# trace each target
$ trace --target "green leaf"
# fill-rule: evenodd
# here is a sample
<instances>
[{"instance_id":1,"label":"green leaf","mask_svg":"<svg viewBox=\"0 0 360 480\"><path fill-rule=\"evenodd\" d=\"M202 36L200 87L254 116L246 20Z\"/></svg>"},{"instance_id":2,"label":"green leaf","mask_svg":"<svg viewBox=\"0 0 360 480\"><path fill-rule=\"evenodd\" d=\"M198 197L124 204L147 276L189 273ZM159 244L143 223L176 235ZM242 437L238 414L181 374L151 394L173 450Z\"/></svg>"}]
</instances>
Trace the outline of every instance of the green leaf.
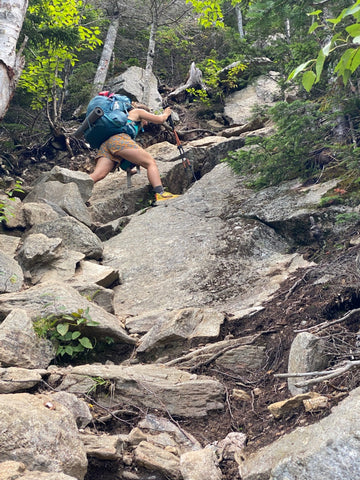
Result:
<instances>
[{"instance_id":1,"label":"green leaf","mask_svg":"<svg viewBox=\"0 0 360 480\"><path fill-rule=\"evenodd\" d=\"M312 71L308 71L304 73L302 79L302 83L307 92L309 92L311 89L316 79L316 76L314 72Z\"/></svg>"},{"instance_id":2,"label":"green leaf","mask_svg":"<svg viewBox=\"0 0 360 480\"><path fill-rule=\"evenodd\" d=\"M71 339L74 340L78 338L79 338L79 337L81 334L81 332L77 331L73 332L72 331L72 335Z\"/></svg>"},{"instance_id":3,"label":"green leaf","mask_svg":"<svg viewBox=\"0 0 360 480\"><path fill-rule=\"evenodd\" d=\"M72 333L73 332L69 331L63 336L62 340L66 342L70 342L72 339Z\"/></svg>"},{"instance_id":4,"label":"green leaf","mask_svg":"<svg viewBox=\"0 0 360 480\"><path fill-rule=\"evenodd\" d=\"M328 19L327 21L335 25L336 25L346 17L350 15L353 15L357 13L360 9L360 1L358 0L356 3L351 6L347 8L342 10L342 11L337 18L333 19Z\"/></svg>"},{"instance_id":5,"label":"green leaf","mask_svg":"<svg viewBox=\"0 0 360 480\"><path fill-rule=\"evenodd\" d=\"M93 349L93 346L90 340L86 337L83 337L79 339L80 344L84 347L88 349Z\"/></svg>"},{"instance_id":6,"label":"green leaf","mask_svg":"<svg viewBox=\"0 0 360 480\"><path fill-rule=\"evenodd\" d=\"M319 23L318 22L314 22L309 29L308 33L310 34L314 32L319 26Z\"/></svg>"},{"instance_id":7,"label":"green leaf","mask_svg":"<svg viewBox=\"0 0 360 480\"><path fill-rule=\"evenodd\" d=\"M70 356L72 356L74 352L73 347L69 345L67 345L64 350L66 351L64 352Z\"/></svg>"},{"instance_id":8,"label":"green leaf","mask_svg":"<svg viewBox=\"0 0 360 480\"><path fill-rule=\"evenodd\" d=\"M81 344L77 344L77 345L73 347L73 352L76 353L80 353L84 352L85 349L84 348Z\"/></svg>"},{"instance_id":9,"label":"green leaf","mask_svg":"<svg viewBox=\"0 0 360 480\"><path fill-rule=\"evenodd\" d=\"M322 10L318 10L314 11L306 14L309 16L318 16L321 12L322 14Z\"/></svg>"},{"instance_id":10,"label":"green leaf","mask_svg":"<svg viewBox=\"0 0 360 480\"><path fill-rule=\"evenodd\" d=\"M357 68L359 67L360 63L360 48L358 48L355 53L352 59L351 64L351 69L350 67L351 73L354 73Z\"/></svg>"},{"instance_id":11,"label":"green leaf","mask_svg":"<svg viewBox=\"0 0 360 480\"><path fill-rule=\"evenodd\" d=\"M348 26L345 30L353 37L359 36L360 34L360 24L355 24Z\"/></svg>"},{"instance_id":12,"label":"green leaf","mask_svg":"<svg viewBox=\"0 0 360 480\"><path fill-rule=\"evenodd\" d=\"M89 321L87 321L86 325L89 326L95 326L99 325L99 322L91 320Z\"/></svg>"},{"instance_id":13,"label":"green leaf","mask_svg":"<svg viewBox=\"0 0 360 480\"><path fill-rule=\"evenodd\" d=\"M56 329L58 333L62 336L66 335L69 329L69 324L67 323L61 323L57 325Z\"/></svg>"},{"instance_id":14,"label":"green leaf","mask_svg":"<svg viewBox=\"0 0 360 480\"><path fill-rule=\"evenodd\" d=\"M334 70L336 74L337 73L342 76L343 75L345 70L347 69L350 71L352 59L357 49L349 48L344 52Z\"/></svg>"},{"instance_id":15,"label":"green leaf","mask_svg":"<svg viewBox=\"0 0 360 480\"><path fill-rule=\"evenodd\" d=\"M316 67L315 65L316 73L316 81L318 82L320 79L324 64L325 60L325 56L322 50L319 51L318 57L316 61Z\"/></svg>"},{"instance_id":16,"label":"green leaf","mask_svg":"<svg viewBox=\"0 0 360 480\"><path fill-rule=\"evenodd\" d=\"M310 60L300 65L289 74L288 80L290 80L296 77L301 71L305 70L307 66L311 63L315 61L316 60Z\"/></svg>"}]
</instances>

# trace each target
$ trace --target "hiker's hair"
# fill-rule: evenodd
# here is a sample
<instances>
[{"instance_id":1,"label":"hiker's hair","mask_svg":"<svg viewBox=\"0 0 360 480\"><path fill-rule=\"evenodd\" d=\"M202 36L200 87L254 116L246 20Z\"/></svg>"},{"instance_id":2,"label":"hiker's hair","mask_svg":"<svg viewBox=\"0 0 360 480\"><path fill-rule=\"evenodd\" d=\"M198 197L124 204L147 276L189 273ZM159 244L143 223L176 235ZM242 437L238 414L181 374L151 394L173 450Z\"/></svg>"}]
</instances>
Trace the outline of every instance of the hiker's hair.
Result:
<instances>
[{"instance_id":1,"label":"hiker's hair","mask_svg":"<svg viewBox=\"0 0 360 480\"><path fill-rule=\"evenodd\" d=\"M148 112L150 112L150 108L146 105L141 103L136 102L132 102L132 106L133 108L137 108L142 109Z\"/></svg>"}]
</instances>

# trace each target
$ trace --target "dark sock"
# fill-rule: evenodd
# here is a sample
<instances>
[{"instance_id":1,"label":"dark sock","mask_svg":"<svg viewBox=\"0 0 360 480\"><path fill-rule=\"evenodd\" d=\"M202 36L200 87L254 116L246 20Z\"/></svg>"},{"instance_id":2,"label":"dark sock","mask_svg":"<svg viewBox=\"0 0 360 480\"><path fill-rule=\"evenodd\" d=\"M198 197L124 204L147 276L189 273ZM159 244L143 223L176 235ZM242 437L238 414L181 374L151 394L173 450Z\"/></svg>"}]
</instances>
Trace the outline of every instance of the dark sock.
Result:
<instances>
[{"instance_id":1,"label":"dark sock","mask_svg":"<svg viewBox=\"0 0 360 480\"><path fill-rule=\"evenodd\" d=\"M162 185L161 185L154 187L154 192L157 193L162 194L164 191L164 189Z\"/></svg>"}]
</instances>

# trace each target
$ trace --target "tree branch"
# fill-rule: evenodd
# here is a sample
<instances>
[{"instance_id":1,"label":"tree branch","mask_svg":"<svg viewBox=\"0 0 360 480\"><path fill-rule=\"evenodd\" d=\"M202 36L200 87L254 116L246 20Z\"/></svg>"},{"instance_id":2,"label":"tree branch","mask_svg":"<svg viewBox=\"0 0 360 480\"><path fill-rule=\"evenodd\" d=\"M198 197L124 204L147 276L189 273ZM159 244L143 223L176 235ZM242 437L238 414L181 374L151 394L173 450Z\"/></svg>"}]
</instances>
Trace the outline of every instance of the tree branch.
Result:
<instances>
[{"instance_id":1,"label":"tree branch","mask_svg":"<svg viewBox=\"0 0 360 480\"><path fill-rule=\"evenodd\" d=\"M339 376L351 369L355 367L360 366L360 360L355 361L350 361L341 366L333 370L329 371L308 372L300 373L293 373L275 374L274 376L279 378L290 377L295 377L316 376L316 378L309 379L295 384L296 387L303 387L319 383Z\"/></svg>"}]
</instances>

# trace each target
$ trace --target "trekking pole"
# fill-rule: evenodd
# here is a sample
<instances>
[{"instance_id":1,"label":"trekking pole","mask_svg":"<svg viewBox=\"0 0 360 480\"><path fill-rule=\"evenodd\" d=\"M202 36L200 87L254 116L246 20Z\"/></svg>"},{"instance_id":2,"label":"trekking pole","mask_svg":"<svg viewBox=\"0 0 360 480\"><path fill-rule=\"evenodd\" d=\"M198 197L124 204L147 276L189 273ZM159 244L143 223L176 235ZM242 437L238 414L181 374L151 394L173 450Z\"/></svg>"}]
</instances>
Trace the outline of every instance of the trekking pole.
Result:
<instances>
[{"instance_id":1,"label":"trekking pole","mask_svg":"<svg viewBox=\"0 0 360 480\"><path fill-rule=\"evenodd\" d=\"M184 169L186 169L191 166L190 160L187 157L184 150L179 138L179 137L175 129L174 123L171 115L170 115L167 120L169 123L172 129L176 142L176 144L180 154L180 158L182 159L182 163L184 167Z\"/></svg>"}]
</instances>

